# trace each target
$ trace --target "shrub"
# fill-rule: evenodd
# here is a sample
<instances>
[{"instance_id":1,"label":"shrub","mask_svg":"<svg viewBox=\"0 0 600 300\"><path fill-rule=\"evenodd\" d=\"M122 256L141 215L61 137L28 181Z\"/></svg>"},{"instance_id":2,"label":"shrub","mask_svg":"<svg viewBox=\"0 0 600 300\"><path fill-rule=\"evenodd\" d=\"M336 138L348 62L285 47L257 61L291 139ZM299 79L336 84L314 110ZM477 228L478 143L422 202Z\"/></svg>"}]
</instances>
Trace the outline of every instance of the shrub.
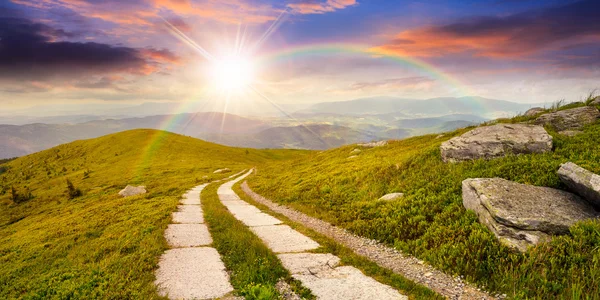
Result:
<instances>
[{"instance_id":1,"label":"shrub","mask_svg":"<svg viewBox=\"0 0 600 300\"><path fill-rule=\"evenodd\" d=\"M82 194L81 190L79 188L75 188L71 181L68 178L67 181L67 192L69 199L73 199L81 196Z\"/></svg>"},{"instance_id":2,"label":"shrub","mask_svg":"<svg viewBox=\"0 0 600 300\"><path fill-rule=\"evenodd\" d=\"M27 190L25 192L21 194L13 185L11 188L11 195L10 199L15 203L17 204L22 203L31 199L33 199L33 196L29 189L25 189Z\"/></svg>"}]
</instances>

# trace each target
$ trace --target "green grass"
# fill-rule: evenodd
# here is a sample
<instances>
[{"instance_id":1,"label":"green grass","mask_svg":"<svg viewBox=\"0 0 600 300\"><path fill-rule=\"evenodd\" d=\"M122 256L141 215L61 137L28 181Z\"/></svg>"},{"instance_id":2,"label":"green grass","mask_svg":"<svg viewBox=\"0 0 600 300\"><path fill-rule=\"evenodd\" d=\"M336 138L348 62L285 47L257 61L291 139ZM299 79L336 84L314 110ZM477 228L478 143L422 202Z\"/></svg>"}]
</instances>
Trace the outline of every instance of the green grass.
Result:
<instances>
[{"instance_id":1,"label":"green grass","mask_svg":"<svg viewBox=\"0 0 600 300\"><path fill-rule=\"evenodd\" d=\"M84 141L78 141L10 161L1 166L7 168L0 178L0 298L51 299L79 298L88 299L108 298L115 299L147 299L158 298L153 283L158 259L167 247L163 233L182 194L194 186L232 173L213 175L215 169L227 167L235 172L272 160L285 159L302 155L303 151L261 150L226 147L183 136L155 130L133 130ZM116 194L128 184L145 185L148 191L145 195L123 198ZM33 198L17 205L9 198L13 187L21 194L31 193ZM69 200L67 179L82 192L81 196Z\"/></svg>"},{"instance_id":2,"label":"green grass","mask_svg":"<svg viewBox=\"0 0 600 300\"><path fill-rule=\"evenodd\" d=\"M218 187L221 183L210 185L202 191L202 203L206 221L213 240L213 245L221 255L223 261L230 274L231 283L237 294L247 299L276 299L280 296L275 288L275 284L282 279L292 284L302 297L308 299L312 298L309 291L302 288L297 282L293 281L290 275L283 267L275 254L247 227L233 216L219 200L216 192Z\"/></svg>"},{"instance_id":3,"label":"green grass","mask_svg":"<svg viewBox=\"0 0 600 300\"><path fill-rule=\"evenodd\" d=\"M499 243L490 231L478 222L475 214L467 211L462 207L461 181L468 178L500 177L522 183L565 189L556 173L561 163L571 161L596 173L600 173L600 123L584 127L583 133L574 137L558 135L553 132L555 151L551 153L513 156L488 161L482 160L452 164L442 163L439 148L441 142L470 130L461 129L437 139L435 134L391 142L388 146L363 150L356 158L347 159L355 146L348 146L310 155L284 164L275 162L258 168L257 176L251 178L248 183L255 191L269 198L347 229L362 236L375 239L414 255L451 274L463 275L466 279L490 290L505 293L514 298L533 298L598 299L600 294L600 220L579 223L571 229L571 234L554 238L551 242L539 245L525 254L515 252ZM386 202L377 200L380 196L393 192L404 192L406 197L398 201Z\"/></svg>"},{"instance_id":4,"label":"green grass","mask_svg":"<svg viewBox=\"0 0 600 300\"><path fill-rule=\"evenodd\" d=\"M381 267L364 257L355 254L352 250L317 232L298 223L292 221L284 215L274 212L266 206L255 201L244 193L241 188L241 183L234 185L234 190L243 200L256 206L262 211L274 216L296 230L316 241L321 245L315 252L324 253L330 253L339 257L342 265L354 266L365 274L384 284L391 286L399 290L401 294L409 296L410 299L444 299L442 296L423 286L415 283L387 269Z\"/></svg>"}]
</instances>

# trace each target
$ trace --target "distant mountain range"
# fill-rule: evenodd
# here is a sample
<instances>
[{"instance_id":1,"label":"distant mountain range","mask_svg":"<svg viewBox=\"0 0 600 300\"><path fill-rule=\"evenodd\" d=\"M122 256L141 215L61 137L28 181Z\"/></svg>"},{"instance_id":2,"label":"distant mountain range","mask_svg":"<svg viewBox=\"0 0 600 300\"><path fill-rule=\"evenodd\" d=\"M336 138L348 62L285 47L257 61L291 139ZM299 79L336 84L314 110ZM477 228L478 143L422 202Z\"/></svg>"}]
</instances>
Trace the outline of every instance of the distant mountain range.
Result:
<instances>
[{"instance_id":1,"label":"distant mountain range","mask_svg":"<svg viewBox=\"0 0 600 300\"><path fill-rule=\"evenodd\" d=\"M471 114L489 118L504 115L514 115L539 104L524 104L501 100L489 99L481 97L462 97L458 98L450 97L433 98L424 100L399 98L393 97L371 97L345 101L319 103L296 113L303 114L313 113L316 114L324 114L329 113L347 115L384 114L394 114L397 116L438 116L452 114Z\"/></svg>"},{"instance_id":2,"label":"distant mountain range","mask_svg":"<svg viewBox=\"0 0 600 300\"><path fill-rule=\"evenodd\" d=\"M474 97L452 98L437 98L424 100L402 99L385 97L359 99L343 102L329 102L316 104L307 109L297 111L289 117L248 117L217 112L206 112L119 118L108 118L96 115L76 115L52 117L36 117L20 121L41 120L47 122L21 125L0 125L0 158L5 158L24 155L76 140L98 137L107 134L138 128L161 129L231 146L239 146L257 148L282 148L325 149L346 144L387 139L400 139L416 135L447 131L484 122L495 116L513 115L528 109L532 105ZM11 121L19 121L18 117L0 117L0 123ZM151 107L150 112L158 107L149 103L146 108Z\"/></svg>"}]
</instances>

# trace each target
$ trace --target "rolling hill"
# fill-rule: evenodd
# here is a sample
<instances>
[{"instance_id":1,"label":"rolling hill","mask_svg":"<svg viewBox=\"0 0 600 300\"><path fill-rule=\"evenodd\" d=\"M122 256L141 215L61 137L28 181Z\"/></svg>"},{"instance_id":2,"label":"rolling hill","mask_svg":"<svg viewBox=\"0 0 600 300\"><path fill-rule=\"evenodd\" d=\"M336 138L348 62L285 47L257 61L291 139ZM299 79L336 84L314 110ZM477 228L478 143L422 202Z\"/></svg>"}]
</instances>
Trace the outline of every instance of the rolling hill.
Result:
<instances>
[{"instance_id":1,"label":"rolling hill","mask_svg":"<svg viewBox=\"0 0 600 300\"><path fill-rule=\"evenodd\" d=\"M527 184L565 189L557 174L560 165L568 161L581 165L595 173L600 175L600 120L592 125L587 126L581 134L574 136L561 135L549 129L554 141L554 151L542 154L512 155L492 160L480 160L457 163L443 163L439 144L470 129L462 129L442 135L427 135L392 141L383 147L367 148L351 145L316 153L283 164L274 162L258 168L257 174L248 181L253 190L280 204L292 207L307 214L345 228L359 235L379 241L413 255L446 272L461 276L487 289L517 299L593 299L600 294L600 251L600 219L581 222L572 227L568 235L554 237L551 242L542 243L523 255L501 244L485 226L478 222L475 214L463 208L461 182L468 178L501 178ZM381 196L395 192L403 193L404 197L396 201L378 201ZM512 123L532 120L531 116L498 121ZM580 103L562 107L569 108L584 105Z\"/></svg>"},{"instance_id":2,"label":"rolling hill","mask_svg":"<svg viewBox=\"0 0 600 300\"><path fill-rule=\"evenodd\" d=\"M1 164L0 180L0 299L22 298L39 299L55 298L96 299L156 299L153 271L160 255L167 248L162 234L182 194L198 184L232 174L213 174L213 170L226 167L235 172L273 160L302 156L306 152L295 150L259 150L226 147L171 133L153 130L132 130L89 140L76 141ZM122 198L116 193L128 184L146 186L148 193L141 196ZM80 197L68 197L67 180L83 193ZM18 194L21 204L10 200L12 193Z\"/></svg>"}]
</instances>

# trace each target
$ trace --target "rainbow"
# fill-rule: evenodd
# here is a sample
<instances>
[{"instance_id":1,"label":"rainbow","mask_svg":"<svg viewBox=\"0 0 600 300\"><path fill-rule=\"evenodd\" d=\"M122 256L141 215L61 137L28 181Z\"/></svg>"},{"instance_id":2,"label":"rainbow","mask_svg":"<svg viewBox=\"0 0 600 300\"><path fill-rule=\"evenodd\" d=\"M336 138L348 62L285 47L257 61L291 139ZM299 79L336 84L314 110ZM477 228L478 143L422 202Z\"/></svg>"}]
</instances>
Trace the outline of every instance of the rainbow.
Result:
<instances>
[{"instance_id":1,"label":"rainbow","mask_svg":"<svg viewBox=\"0 0 600 300\"><path fill-rule=\"evenodd\" d=\"M322 44L312 44L286 48L281 50L265 53L259 57L259 62L267 64L296 57L315 55L355 54L368 56L377 59L382 59L397 64L415 71L444 83L453 91L455 96L471 96L476 94L467 85L455 77L451 76L442 69L424 61L413 57L404 56L388 52L384 52L372 47L360 44L338 43L324 43Z\"/></svg>"},{"instance_id":2,"label":"rainbow","mask_svg":"<svg viewBox=\"0 0 600 300\"><path fill-rule=\"evenodd\" d=\"M383 52L371 47L359 44L337 43L325 43L321 44L313 44L288 47L274 51L263 53L256 58L259 65L267 65L280 62L298 57L314 55L332 55L347 54L362 55L376 59L382 59L401 66L415 71L423 76L429 77L446 85L454 96L467 96L475 94L468 86L457 78L450 75L442 69L424 61L413 57L403 56L387 52ZM163 146L165 133L163 131L155 133L149 140L145 148L142 152L138 166L137 174L141 175L145 168L149 167L150 161L152 157L161 146ZM200 103L193 101L185 101L173 111L169 113L171 117L165 119L162 123L159 128L165 131L170 131L186 117L181 113L193 110L193 105L197 109Z\"/></svg>"}]
</instances>

